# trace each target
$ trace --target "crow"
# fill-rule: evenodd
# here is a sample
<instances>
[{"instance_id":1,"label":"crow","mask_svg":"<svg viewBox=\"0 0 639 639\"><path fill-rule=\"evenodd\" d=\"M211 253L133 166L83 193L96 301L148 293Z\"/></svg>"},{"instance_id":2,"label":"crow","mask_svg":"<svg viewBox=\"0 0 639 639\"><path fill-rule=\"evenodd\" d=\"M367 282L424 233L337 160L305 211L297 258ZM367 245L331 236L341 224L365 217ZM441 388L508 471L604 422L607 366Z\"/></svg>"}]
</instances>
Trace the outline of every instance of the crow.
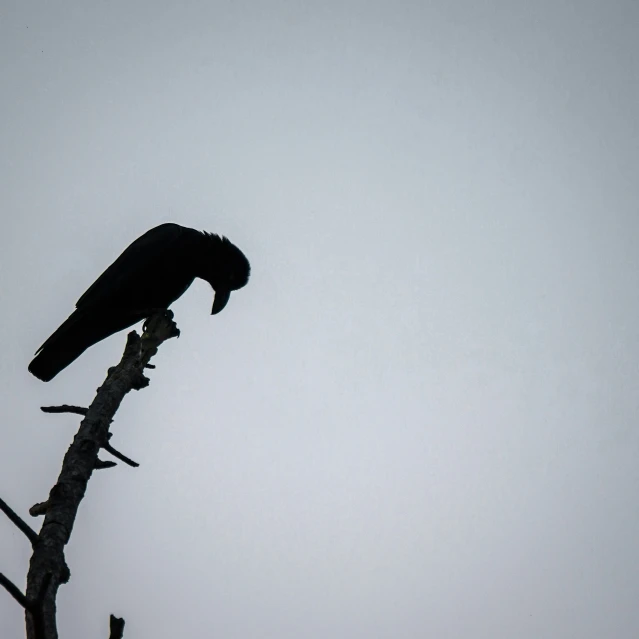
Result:
<instances>
[{"instance_id":1,"label":"crow","mask_svg":"<svg viewBox=\"0 0 639 639\"><path fill-rule=\"evenodd\" d=\"M68 318L37 351L28 368L31 373L42 381L49 381L81 355L86 349L111 335L147 318L156 312L165 310L187 290L196 277L206 280L214 290L212 314L217 314L226 306L231 292L246 286L250 273L250 265L243 252L223 236L199 231L172 223L165 223L148 231L132 243L100 276L78 300L75 311Z\"/></svg>"}]
</instances>

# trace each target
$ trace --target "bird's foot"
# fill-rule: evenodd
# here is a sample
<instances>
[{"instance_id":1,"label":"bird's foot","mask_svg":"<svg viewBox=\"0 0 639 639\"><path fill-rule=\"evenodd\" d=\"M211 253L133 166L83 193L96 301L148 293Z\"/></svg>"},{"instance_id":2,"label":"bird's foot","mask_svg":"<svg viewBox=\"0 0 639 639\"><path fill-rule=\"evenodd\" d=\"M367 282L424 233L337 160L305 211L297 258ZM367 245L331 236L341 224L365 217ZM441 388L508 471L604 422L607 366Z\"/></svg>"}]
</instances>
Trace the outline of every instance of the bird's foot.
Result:
<instances>
[{"instance_id":1,"label":"bird's foot","mask_svg":"<svg viewBox=\"0 0 639 639\"><path fill-rule=\"evenodd\" d=\"M151 314L143 324L143 339L147 339L152 336L160 341L160 342L173 337L179 337L180 333L176 323L173 321L174 313L169 309L158 309Z\"/></svg>"}]
</instances>

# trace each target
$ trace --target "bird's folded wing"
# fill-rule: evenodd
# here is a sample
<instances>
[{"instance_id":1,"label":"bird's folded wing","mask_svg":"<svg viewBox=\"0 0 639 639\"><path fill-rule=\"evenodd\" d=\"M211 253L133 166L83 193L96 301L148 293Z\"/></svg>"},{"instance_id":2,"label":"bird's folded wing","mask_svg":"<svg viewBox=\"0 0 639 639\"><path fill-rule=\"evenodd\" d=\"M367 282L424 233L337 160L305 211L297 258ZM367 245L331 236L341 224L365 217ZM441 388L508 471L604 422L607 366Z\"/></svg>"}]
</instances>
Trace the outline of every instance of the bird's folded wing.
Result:
<instances>
[{"instance_id":1,"label":"bird's folded wing","mask_svg":"<svg viewBox=\"0 0 639 639\"><path fill-rule=\"evenodd\" d=\"M166 223L151 229L136 240L108 267L79 299L75 308L98 307L108 305L128 283L143 280L146 274L152 274L154 267L184 234L186 229L176 224Z\"/></svg>"}]
</instances>

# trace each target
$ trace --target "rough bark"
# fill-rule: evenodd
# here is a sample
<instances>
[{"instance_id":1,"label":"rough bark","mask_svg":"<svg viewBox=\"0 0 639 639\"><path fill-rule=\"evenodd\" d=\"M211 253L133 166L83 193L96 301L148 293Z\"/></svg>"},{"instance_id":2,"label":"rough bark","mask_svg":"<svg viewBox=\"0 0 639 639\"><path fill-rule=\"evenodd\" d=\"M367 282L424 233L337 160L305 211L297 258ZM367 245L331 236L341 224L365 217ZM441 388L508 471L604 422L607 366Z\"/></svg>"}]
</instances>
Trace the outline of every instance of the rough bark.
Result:
<instances>
[{"instance_id":1,"label":"rough bark","mask_svg":"<svg viewBox=\"0 0 639 639\"><path fill-rule=\"evenodd\" d=\"M96 468L107 467L97 456L101 448L109 449L110 424L125 395L130 391L146 387L150 381L142 373L161 342L178 335L171 311L154 315L145 325L142 339L135 331L129 332L123 357L118 365L110 369L106 378L88 409L64 406L46 412L71 412L85 414L78 431L63 460L61 472L46 501L33 507L30 512L34 516L44 514L44 521L37 536L3 501L0 507L29 539L34 547L27 576L26 597L4 576L0 582L25 609L27 639L57 639L56 614L56 597L59 586L69 581L70 573L65 561L64 548L70 537L80 503L85 494L90 477ZM124 621L111 616L111 637L122 638Z\"/></svg>"}]
</instances>

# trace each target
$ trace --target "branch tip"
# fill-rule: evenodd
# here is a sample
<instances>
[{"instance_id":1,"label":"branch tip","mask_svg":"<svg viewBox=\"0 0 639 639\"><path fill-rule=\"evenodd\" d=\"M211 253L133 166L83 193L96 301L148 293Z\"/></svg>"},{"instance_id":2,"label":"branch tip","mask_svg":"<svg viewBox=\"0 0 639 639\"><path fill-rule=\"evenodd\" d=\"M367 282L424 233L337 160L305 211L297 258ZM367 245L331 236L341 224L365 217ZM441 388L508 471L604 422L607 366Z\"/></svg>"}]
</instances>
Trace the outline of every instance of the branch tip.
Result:
<instances>
[{"instance_id":1,"label":"branch tip","mask_svg":"<svg viewBox=\"0 0 639 639\"><path fill-rule=\"evenodd\" d=\"M114 448L108 443L104 445L103 444L102 448L121 461L126 464L132 467L139 467L140 464L127 457Z\"/></svg>"},{"instance_id":2,"label":"branch tip","mask_svg":"<svg viewBox=\"0 0 639 639\"><path fill-rule=\"evenodd\" d=\"M110 635L109 639L123 639L123 632L125 624L125 620L122 618L118 618L111 614L110 617Z\"/></svg>"},{"instance_id":3,"label":"branch tip","mask_svg":"<svg viewBox=\"0 0 639 639\"><path fill-rule=\"evenodd\" d=\"M84 416L87 414L88 410L87 408L83 407L69 405L65 405L55 406L45 406L41 407L41 411L48 413L69 413L78 414Z\"/></svg>"}]
</instances>

